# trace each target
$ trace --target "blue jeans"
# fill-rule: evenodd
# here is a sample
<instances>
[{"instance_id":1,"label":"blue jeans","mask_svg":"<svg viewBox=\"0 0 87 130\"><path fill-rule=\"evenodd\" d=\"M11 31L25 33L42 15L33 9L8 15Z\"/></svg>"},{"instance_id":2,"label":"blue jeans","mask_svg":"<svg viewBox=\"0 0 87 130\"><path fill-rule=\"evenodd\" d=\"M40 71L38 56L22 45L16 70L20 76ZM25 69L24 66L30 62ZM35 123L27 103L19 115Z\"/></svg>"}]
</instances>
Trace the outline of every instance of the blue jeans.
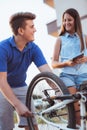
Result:
<instances>
[{"instance_id":1,"label":"blue jeans","mask_svg":"<svg viewBox=\"0 0 87 130\"><path fill-rule=\"evenodd\" d=\"M59 76L62 81L64 82L67 87L69 87L73 86L77 89L79 89L80 85L81 83L82 85L83 81L87 81L87 73L82 74L78 75L67 74L65 73L61 73Z\"/></svg>"}]
</instances>

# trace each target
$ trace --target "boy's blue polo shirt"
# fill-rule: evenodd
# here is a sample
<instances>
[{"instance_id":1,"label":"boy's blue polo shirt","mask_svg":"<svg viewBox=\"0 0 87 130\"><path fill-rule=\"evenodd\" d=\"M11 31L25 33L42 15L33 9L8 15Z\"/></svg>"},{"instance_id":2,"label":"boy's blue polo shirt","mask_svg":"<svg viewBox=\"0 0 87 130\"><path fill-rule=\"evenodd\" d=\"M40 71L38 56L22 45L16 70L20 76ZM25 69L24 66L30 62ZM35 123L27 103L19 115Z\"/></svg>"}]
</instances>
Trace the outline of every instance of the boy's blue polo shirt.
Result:
<instances>
[{"instance_id":1,"label":"boy's blue polo shirt","mask_svg":"<svg viewBox=\"0 0 87 130\"><path fill-rule=\"evenodd\" d=\"M11 37L5 40L0 42L0 72L7 72L7 77L8 83L9 83L11 87L21 87L27 84L25 83L26 77L26 73L29 66L33 61L37 67L40 67L42 65L47 64L47 63L42 52L38 46L33 42L29 42L26 46L23 51L18 50L18 49L15 43L14 38L15 37Z\"/></svg>"}]
</instances>

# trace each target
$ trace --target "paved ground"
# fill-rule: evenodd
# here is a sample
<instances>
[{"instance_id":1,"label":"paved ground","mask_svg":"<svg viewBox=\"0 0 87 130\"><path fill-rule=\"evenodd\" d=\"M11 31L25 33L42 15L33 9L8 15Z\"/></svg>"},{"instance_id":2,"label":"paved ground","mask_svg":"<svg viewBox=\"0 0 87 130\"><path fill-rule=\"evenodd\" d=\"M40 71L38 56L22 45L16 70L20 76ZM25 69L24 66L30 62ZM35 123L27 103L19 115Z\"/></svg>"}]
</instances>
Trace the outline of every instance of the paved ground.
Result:
<instances>
[{"instance_id":1,"label":"paved ground","mask_svg":"<svg viewBox=\"0 0 87 130\"><path fill-rule=\"evenodd\" d=\"M18 128L16 123L14 130L24 130L24 128ZM42 129L40 130L45 130L45 126L40 128ZM58 130L58 128L54 128L54 130ZM50 130L53 130L51 127L50 125Z\"/></svg>"},{"instance_id":2,"label":"paved ground","mask_svg":"<svg viewBox=\"0 0 87 130\"><path fill-rule=\"evenodd\" d=\"M24 130L24 128L18 128L16 123L14 130ZM54 129L50 126L49 130L57 130L59 129L54 127ZM45 129L45 126L40 128L42 129L40 130L46 130L44 129L48 130L46 129L47 127ZM40 127L40 126L39 125L39 127Z\"/></svg>"},{"instance_id":3,"label":"paved ground","mask_svg":"<svg viewBox=\"0 0 87 130\"><path fill-rule=\"evenodd\" d=\"M15 126L14 130L24 130L24 128L20 128L16 126L18 125L16 123Z\"/></svg>"},{"instance_id":4,"label":"paved ground","mask_svg":"<svg viewBox=\"0 0 87 130\"><path fill-rule=\"evenodd\" d=\"M14 130L24 130L24 128L18 128L16 123ZM59 129L54 127L54 129L50 126L49 130L57 130ZM44 129L48 130L46 129L47 127L45 129L45 126L40 128L42 129L40 130L46 130ZM39 125L39 127L40 127L40 126Z\"/></svg>"}]
</instances>

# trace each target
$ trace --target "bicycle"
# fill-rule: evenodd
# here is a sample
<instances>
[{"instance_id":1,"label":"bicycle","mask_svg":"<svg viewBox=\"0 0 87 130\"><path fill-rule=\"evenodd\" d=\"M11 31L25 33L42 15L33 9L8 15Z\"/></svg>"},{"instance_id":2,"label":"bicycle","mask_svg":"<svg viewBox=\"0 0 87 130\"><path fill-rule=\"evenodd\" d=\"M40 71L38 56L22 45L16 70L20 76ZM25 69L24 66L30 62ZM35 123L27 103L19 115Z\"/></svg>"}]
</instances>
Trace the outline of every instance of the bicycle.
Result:
<instances>
[{"instance_id":1,"label":"bicycle","mask_svg":"<svg viewBox=\"0 0 87 130\"><path fill-rule=\"evenodd\" d=\"M34 104L35 108L35 112L33 114L35 115L39 128L39 130L73 130L77 129L86 130L86 109L85 105L87 100L87 83L82 84L81 87L81 91L80 91L75 94L71 95L68 90L64 83L60 80L58 76L52 73L48 72L42 72L34 77L31 82L28 89L26 99L26 104L32 112L31 107L31 100L33 99ZM75 101L79 101L80 107L81 125L79 128L76 124L75 115L74 102L77 102ZM34 130L32 118L30 117L28 118L27 118L30 129L30 130ZM86 92L85 90L86 87Z\"/></svg>"}]
</instances>

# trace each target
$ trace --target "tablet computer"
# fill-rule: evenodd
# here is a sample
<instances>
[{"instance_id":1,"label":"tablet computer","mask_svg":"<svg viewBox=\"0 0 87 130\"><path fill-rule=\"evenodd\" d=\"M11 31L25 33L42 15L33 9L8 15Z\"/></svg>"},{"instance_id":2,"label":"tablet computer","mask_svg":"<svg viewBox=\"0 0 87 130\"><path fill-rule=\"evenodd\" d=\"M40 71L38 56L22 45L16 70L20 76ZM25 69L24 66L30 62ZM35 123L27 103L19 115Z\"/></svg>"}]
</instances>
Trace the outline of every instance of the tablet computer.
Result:
<instances>
[{"instance_id":1,"label":"tablet computer","mask_svg":"<svg viewBox=\"0 0 87 130\"><path fill-rule=\"evenodd\" d=\"M84 53L82 53L78 55L72 59L74 61L78 59L78 58L82 58L84 55Z\"/></svg>"}]
</instances>

